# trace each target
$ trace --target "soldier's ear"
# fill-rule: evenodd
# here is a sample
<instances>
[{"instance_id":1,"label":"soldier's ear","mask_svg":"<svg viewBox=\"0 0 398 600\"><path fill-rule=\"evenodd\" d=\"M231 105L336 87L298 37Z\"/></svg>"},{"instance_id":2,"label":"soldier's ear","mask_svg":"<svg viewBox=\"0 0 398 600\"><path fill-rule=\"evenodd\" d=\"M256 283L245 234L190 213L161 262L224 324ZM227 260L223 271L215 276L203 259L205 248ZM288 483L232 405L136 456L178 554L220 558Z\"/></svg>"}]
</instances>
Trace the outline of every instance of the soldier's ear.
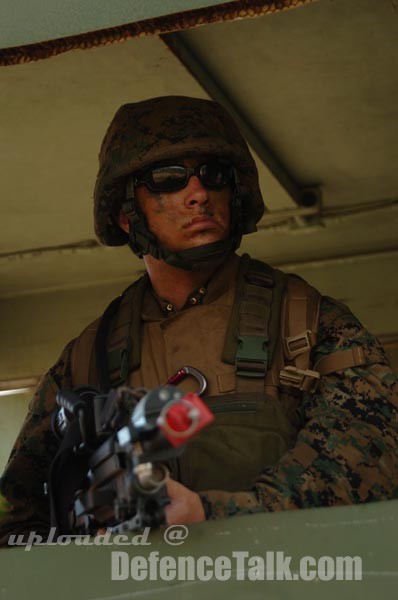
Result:
<instances>
[{"instance_id":1,"label":"soldier's ear","mask_svg":"<svg viewBox=\"0 0 398 600\"><path fill-rule=\"evenodd\" d=\"M129 220L127 216L122 209L119 211L118 218L118 223L121 229L127 233L128 234L129 234L130 224L129 225Z\"/></svg>"}]
</instances>

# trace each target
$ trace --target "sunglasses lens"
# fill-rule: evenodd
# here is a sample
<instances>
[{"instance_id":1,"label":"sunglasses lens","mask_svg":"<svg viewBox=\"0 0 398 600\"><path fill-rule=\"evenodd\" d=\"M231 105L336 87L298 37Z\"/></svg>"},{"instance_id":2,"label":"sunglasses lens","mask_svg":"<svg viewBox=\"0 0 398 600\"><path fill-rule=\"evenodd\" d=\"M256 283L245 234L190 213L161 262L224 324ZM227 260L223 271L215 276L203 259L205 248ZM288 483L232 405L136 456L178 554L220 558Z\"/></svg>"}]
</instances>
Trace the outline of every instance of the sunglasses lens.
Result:
<instances>
[{"instance_id":1,"label":"sunglasses lens","mask_svg":"<svg viewBox=\"0 0 398 600\"><path fill-rule=\"evenodd\" d=\"M233 183L233 168L228 164L216 161L210 161L194 169L185 167L180 165L166 165L152 168L140 179L136 183L144 183L152 192L171 192L183 189L188 183L190 177L194 174L198 176L204 186L210 189L220 190L227 185Z\"/></svg>"},{"instance_id":2,"label":"sunglasses lens","mask_svg":"<svg viewBox=\"0 0 398 600\"><path fill-rule=\"evenodd\" d=\"M150 189L161 192L174 191L182 189L186 186L188 179L187 171L183 166L168 166L153 168L149 176L148 182Z\"/></svg>"},{"instance_id":3,"label":"sunglasses lens","mask_svg":"<svg viewBox=\"0 0 398 600\"><path fill-rule=\"evenodd\" d=\"M201 166L200 171L200 178L203 184L207 187L213 189L220 189L232 182L232 170L230 166L225 164L221 163L215 161L207 163Z\"/></svg>"}]
</instances>

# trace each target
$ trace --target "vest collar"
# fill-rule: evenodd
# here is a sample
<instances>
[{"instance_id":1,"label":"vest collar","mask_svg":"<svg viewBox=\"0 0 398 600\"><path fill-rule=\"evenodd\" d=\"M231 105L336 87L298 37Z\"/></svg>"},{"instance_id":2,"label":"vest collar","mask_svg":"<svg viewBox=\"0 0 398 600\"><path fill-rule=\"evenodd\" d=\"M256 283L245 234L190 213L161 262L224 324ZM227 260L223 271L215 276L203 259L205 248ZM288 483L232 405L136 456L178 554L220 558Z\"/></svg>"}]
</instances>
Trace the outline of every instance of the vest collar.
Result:
<instances>
[{"instance_id":1,"label":"vest collar","mask_svg":"<svg viewBox=\"0 0 398 600\"><path fill-rule=\"evenodd\" d=\"M187 301L182 310L187 310L200 303L207 304L213 302L229 290L231 286L235 285L236 277L238 271L241 258L237 254L233 253L227 259L214 273L205 286L206 291L203 295L203 299L200 301L201 295L198 289L192 291L188 296ZM145 292L141 317L143 321L151 322L160 321L171 315L175 315L177 311L172 309L168 311L168 305L171 304L167 299L160 298L149 284ZM198 298L198 302L190 302L190 298Z\"/></svg>"}]
</instances>

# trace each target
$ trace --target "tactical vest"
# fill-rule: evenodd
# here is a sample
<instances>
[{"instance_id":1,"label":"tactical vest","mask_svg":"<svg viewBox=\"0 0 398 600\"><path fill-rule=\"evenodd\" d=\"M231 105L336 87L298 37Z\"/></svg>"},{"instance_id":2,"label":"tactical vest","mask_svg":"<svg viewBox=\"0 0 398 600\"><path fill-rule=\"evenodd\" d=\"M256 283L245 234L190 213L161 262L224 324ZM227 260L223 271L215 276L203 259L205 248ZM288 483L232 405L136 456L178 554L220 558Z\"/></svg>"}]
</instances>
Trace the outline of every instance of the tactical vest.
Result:
<instances>
[{"instance_id":1,"label":"tactical vest","mask_svg":"<svg viewBox=\"0 0 398 600\"><path fill-rule=\"evenodd\" d=\"M212 364L219 393L203 397L216 416L215 422L189 443L182 457L169 464L173 477L195 491L214 489L235 491L249 489L258 473L263 469L274 465L294 444L302 424L301 402L302 392L315 393L322 375L364 363L364 358L360 349L342 351L323 358L314 366L311 362L311 349L316 345L321 298L319 292L297 276L287 275L245 255L241 259L235 288L223 298L223 305L204 304L182 312L180 322L165 321L176 341L184 331L184 318L189 319L194 315L196 322L210 322L209 338L224 337L224 347L213 351ZM134 385L135 374L141 367L141 311L144 294L149 282L145 275L110 304L102 317L87 328L76 340L72 354L72 385L93 385L104 392L123 383ZM225 328L212 334L211 326L216 316L220 322L220 312L224 314ZM166 381L156 381L155 374L153 387ZM192 344L198 343L192 330ZM185 355L189 364L189 344Z\"/></svg>"}]
</instances>

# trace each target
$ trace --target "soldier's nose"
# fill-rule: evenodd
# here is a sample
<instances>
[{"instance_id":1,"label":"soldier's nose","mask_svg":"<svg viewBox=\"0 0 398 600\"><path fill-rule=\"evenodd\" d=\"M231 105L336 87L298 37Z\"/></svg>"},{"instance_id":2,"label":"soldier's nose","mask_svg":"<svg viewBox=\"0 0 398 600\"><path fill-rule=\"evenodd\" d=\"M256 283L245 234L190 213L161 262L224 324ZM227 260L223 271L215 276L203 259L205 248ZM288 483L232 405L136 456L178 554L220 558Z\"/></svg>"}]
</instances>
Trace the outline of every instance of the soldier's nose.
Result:
<instances>
[{"instance_id":1,"label":"soldier's nose","mask_svg":"<svg viewBox=\"0 0 398 600\"><path fill-rule=\"evenodd\" d=\"M191 207L197 205L206 204L209 198L208 191L203 185L199 178L195 175L192 175L185 189L186 193L185 198L185 202L186 206Z\"/></svg>"}]
</instances>

